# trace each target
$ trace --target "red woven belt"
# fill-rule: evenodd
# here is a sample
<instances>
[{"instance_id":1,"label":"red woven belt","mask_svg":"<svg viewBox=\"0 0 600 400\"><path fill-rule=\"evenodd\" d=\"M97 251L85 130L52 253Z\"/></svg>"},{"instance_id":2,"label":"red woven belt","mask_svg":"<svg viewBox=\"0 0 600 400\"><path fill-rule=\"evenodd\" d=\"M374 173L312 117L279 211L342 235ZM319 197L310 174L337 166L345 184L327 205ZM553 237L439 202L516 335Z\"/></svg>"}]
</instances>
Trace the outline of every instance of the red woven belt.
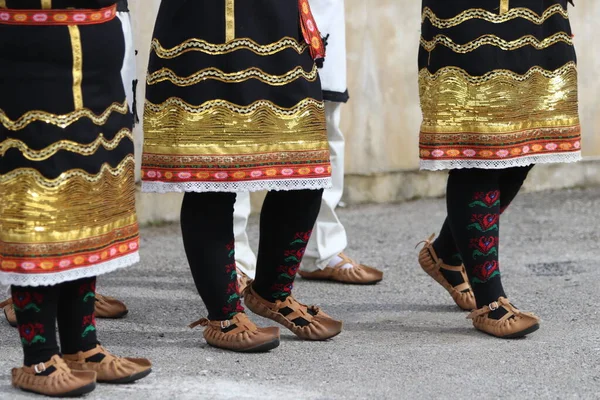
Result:
<instances>
[{"instance_id":1,"label":"red woven belt","mask_svg":"<svg viewBox=\"0 0 600 400\"><path fill-rule=\"evenodd\" d=\"M305 40L310 48L311 56L316 60L325 59L325 49L324 44L311 11L308 0L299 0L299 5L301 21L301 29Z\"/></svg>"},{"instance_id":2,"label":"red woven belt","mask_svg":"<svg viewBox=\"0 0 600 400\"><path fill-rule=\"evenodd\" d=\"M116 14L116 4L108 7L100 9L74 9L34 10L0 9L0 24L21 25L84 25L99 24L107 22L115 18Z\"/></svg>"}]
</instances>

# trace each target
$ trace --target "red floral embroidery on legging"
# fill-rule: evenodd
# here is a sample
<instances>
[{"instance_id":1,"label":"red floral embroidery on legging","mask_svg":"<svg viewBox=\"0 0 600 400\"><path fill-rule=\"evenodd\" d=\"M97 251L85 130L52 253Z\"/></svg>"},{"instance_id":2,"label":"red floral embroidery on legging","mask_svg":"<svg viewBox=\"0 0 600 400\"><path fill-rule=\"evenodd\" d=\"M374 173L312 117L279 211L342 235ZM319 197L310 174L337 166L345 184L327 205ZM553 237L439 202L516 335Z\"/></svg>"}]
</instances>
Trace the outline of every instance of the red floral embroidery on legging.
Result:
<instances>
[{"instance_id":1,"label":"red floral embroidery on legging","mask_svg":"<svg viewBox=\"0 0 600 400\"><path fill-rule=\"evenodd\" d=\"M293 238L289 245L289 249L284 250L284 264L277 267L277 271L279 274L277 278L277 282L271 286L273 297L284 301L291 293L293 289L293 282L298 271L306 250L307 245L312 233L312 230L308 231L295 233Z\"/></svg>"}]
</instances>

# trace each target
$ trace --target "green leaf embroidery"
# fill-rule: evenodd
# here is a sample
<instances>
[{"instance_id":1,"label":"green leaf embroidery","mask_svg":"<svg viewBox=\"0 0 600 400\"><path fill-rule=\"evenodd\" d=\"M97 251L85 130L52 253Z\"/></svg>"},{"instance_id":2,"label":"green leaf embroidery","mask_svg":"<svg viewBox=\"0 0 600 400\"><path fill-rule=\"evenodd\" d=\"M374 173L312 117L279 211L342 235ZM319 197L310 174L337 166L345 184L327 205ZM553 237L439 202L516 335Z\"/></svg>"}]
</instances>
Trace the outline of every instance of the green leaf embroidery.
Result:
<instances>
[{"instance_id":1,"label":"green leaf embroidery","mask_svg":"<svg viewBox=\"0 0 600 400\"><path fill-rule=\"evenodd\" d=\"M83 337L87 337L88 334L97 330L96 329L93 325L88 325L85 329L81 336Z\"/></svg>"},{"instance_id":2,"label":"green leaf embroidery","mask_svg":"<svg viewBox=\"0 0 600 400\"><path fill-rule=\"evenodd\" d=\"M473 256L472 256L474 260L478 257L476 256L487 257L491 255L491 254L498 255L497 250L494 246L489 252L485 254L482 252L478 250L474 250L473 252Z\"/></svg>"},{"instance_id":3,"label":"green leaf embroidery","mask_svg":"<svg viewBox=\"0 0 600 400\"><path fill-rule=\"evenodd\" d=\"M491 208L499 205L500 204L500 200L497 200L492 206L488 206L487 204L483 202L478 200L479 201L475 201L469 204L469 207L474 208L472 207L479 206L486 208Z\"/></svg>"},{"instance_id":4,"label":"green leaf embroidery","mask_svg":"<svg viewBox=\"0 0 600 400\"><path fill-rule=\"evenodd\" d=\"M83 300L85 302L86 302L90 299L95 299L95 295L94 292L87 292L84 297Z\"/></svg>"},{"instance_id":5,"label":"green leaf embroidery","mask_svg":"<svg viewBox=\"0 0 600 400\"><path fill-rule=\"evenodd\" d=\"M499 225L495 224L489 228L484 230L480 225L479 223L474 223L467 226L467 229L471 230L472 229L476 229L480 231L481 232L488 232L492 230L497 230Z\"/></svg>"},{"instance_id":6,"label":"green leaf embroidery","mask_svg":"<svg viewBox=\"0 0 600 400\"><path fill-rule=\"evenodd\" d=\"M493 278L499 276L500 274L500 272L498 271L494 271L490 277L485 281L483 281L477 278L473 278L472 281L472 283L477 284L482 284L487 282Z\"/></svg>"}]
</instances>

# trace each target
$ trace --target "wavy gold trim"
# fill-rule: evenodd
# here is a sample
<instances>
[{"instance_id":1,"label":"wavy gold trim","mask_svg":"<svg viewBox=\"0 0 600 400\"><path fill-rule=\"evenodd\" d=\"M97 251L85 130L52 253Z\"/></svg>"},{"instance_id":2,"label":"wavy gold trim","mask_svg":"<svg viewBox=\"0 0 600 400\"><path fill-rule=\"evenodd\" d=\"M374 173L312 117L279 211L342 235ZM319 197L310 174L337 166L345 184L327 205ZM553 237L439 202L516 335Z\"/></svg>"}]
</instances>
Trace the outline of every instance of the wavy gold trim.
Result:
<instances>
[{"instance_id":1,"label":"wavy gold trim","mask_svg":"<svg viewBox=\"0 0 600 400\"><path fill-rule=\"evenodd\" d=\"M457 26L471 19L479 19L496 24L503 23L520 18L528 20L536 25L540 25L556 14L561 14L566 20L569 17L568 12L559 3L547 8L541 16L527 8L512 8L507 13L499 15L495 13L482 9L478 8L466 10L462 12L458 15L452 18L444 19L439 18L429 7L424 7L422 15L422 23L428 18L435 28L445 29Z\"/></svg>"},{"instance_id":2,"label":"wavy gold trim","mask_svg":"<svg viewBox=\"0 0 600 400\"><path fill-rule=\"evenodd\" d=\"M191 38L172 48L164 48L161 44L158 39L152 39L152 49L159 58L166 59L170 59L175 58L185 53L195 51L210 55L222 55L241 50L248 50L260 56L269 56L288 49L293 49L299 54L303 53L308 47L307 43L302 43L291 37L285 37L278 41L265 45L261 45L249 38L237 38L225 44L213 44L201 39Z\"/></svg>"},{"instance_id":3,"label":"wavy gold trim","mask_svg":"<svg viewBox=\"0 0 600 400\"><path fill-rule=\"evenodd\" d=\"M21 151L25 158L32 161L42 161L51 157L61 150L70 152L86 156L93 155L101 146L108 150L114 150L124 138L128 138L133 142L134 138L130 129L122 129L117 133L113 139L109 141L105 139L104 135L100 133L96 140L88 144L82 144L68 140L61 140L40 150L34 150L28 147L23 141L15 139L8 139L0 143L0 156L3 156L11 148L15 148Z\"/></svg>"},{"instance_id":4,"label":"wavy gold trim","mask_svg":"<svg viewBox=\"0 0 600 400\"><path fill-rule=\"evenodd\" d=\"M326 137L324 104L313 99L304 99L292 108L282 108L269 101L261 100L246 106L239 106L223 100L213 100L198 106L192 106L177 98L172 98L159 106L147 102L144 115L144 160L148 160L149 155L194 156L243 155L246 163L267 153L281 154L287 152L301 152L328 149ZM162 164L168 164L168 160Z\"/></svg>"},{"instance_id":5,"label":"wavy gold trim","mask_svg":"<svg viewBox=\"0 0 600 400\"><path fill-rule=\"evenodd\" d=\"M315 64L311 72L307 72L300 66L295 67L294 69L282 75L273 75L266 73L258 68L254 67L241 71L230 73L226 73L219 69L212 67L201 70L187 77L180 77L175 72L168 68L163 68L148 75L147 80L147 85L154 85L164 81L168 81L175 85L182 87L192 86L208 79L215 80L226 83L240 83L252 79L256 79L266 84L273 86L282 86L301 78L314 83L318 75L318 70Z\"/></svg>"},{"instance_id":6,"label":"wavy gold trim","mask_svg":"<svg viewBox=\"0 0 600 400\"><path fill-rule=\"evenodd\" d=\"M502 77L515 82L523 82L529 80L535 75L540 75L548 79L555 78L568 74L572 71L577 71L577 66L575 62L571 61L556 70L552 71L544 69L538 66L534 66L524 74L518 74L512 71L503 69L491 71L481 76L473 76L469 74L463 69L453 66L449 67L445 67L433 74L428 71L426 67L419 71L419 79L430 82L437 81L440 79L447 79L449 75L457 77L474 85L479 85L484 84L491 80L496 80Z\"/></svg>"},{"instance_id":7,"label":"wavy gold trim","mask_svg":"<svg viewBox=\"0 0 600 400\"><path fill-rule=\"evenodd\" d=\"M83 170L79 169L74 169L64 172L58 177L54 179L46 179L38 170L31 168L19 168L0 176L0 185L4 185L7 182L16 178L27 178L32 177L37 185L49 189L54 189L69 183L72 178L81 178L87 182L98 182L106 172L115 177L121 175L126 170L133 167L135 163L134 155L127 155L119 164L116 168L112 168L107 164L103 164L98 174L90 174Z\"/></svg>"},{"instance_id":8,"label":"wavy gold trim","mask_svg":"<svg viewBox=\"0 0 600 400\"><path fill-rule=\"evenodd\" d=\"M45 178L35 171L27 170L16 170L9 179L2 179L0 197L0 224L3 228L0 232L0 246L4 254L14 254L18 247L25 254L31 256L35 254L63 254L105 246L116 240L121 240L137 233L135 206L135 176L133 155L124 160L115 172L106 166L91 180L87 174L71 174L63 184L55 185L48 185ZM26 249L27 244L32 244L34 248Z\"/></svg>"},{"instance_id":9,"label":"wavy gold trim","mask_svg":"<svg viewBox=\"0 0 600 400\"><path fill-rule=\"evenodd\" d=\"M165 111L173 107L179 108L191 113L203 113L209 111L215 107L222 107L238 114L245 115L251 114L260 109L264 108L269 110L277 115L284 116L290 116L295 114L299 111L309 106L313 106L320 110L324 110L325 106L323 102L310 98L303 99L293 107L287 108L278 106L272 102L267 100L260 100L246 106L242 106L220 99L208 101L198 106L192 105L176 97L171 97L162 103L156 104L146 101L145 107L146 111L157 112Z\"/></svg>"},{"instance_id":10,"label":"wavy gold trim","mask_svg":"<svg viewBox=\"0 0 600 400\"><path fill-rule=\"evenodd\" d=\"M83 61L81 37L78 25L69 25L68 27L71 40L73 59L73 90L74 106L75 110L83 109L83 95L82 91L83 69Z\"/></svg>"},{"instance_id":11,"label":"wavy gold trim","mask_svg":"<svg viewBox=\"0 0 600 400\"><path fill-rule=\"evenodd\" d=\"M90 110L86 108L79 109L67 114L55 114L44 111L37 110L29 111L16 120L11 120L1 108L0 111L0 122L3 127L12 131L17 131L23 129L33 122L40 121L45 123L54 125L62 129L66 128L80 119L84 117L88 118L96 125L104 125L112 113L115 112L125 115L128 113L128 106L126 101L123 103L112 103L101 115L96 115Z\"/></svg>"},{"instance_id":12,"label":"wavy gold trim","mask_svg":"<svg viewBox=\"0 0 600 400\"><path fill-rule=\"evenodd\" d=\"M541 50L549 47L559 42L563 42L569 45L573 45L572 37L564 32L560 32L540 41L532 35L528 35L512 41L507 41L491 34L487 34L463 45L455 43L452 39L445 35L436 35L433 40L427 41L421 37L421 44L425 50L430 52L434 50L438 44L445 46L457 53L465 54L473 51L484 45L489 45L498 47L506 51L512 51L530 45L536 49Z\"/></svg>"},{"instance_id":13,"label":"wavy gold trim","mask_svg":"<svg viewBox=\"0 0 600 400\"><path fill-rule=\"evenodd\" d=\"M422 132L433 133L506 133L532 129L552 127L571 127L579 124L577 84L577 70L574 63L569 63L555 71L546 71L537 67L533 68L524 75L513 74L504 70L493 71L482 77L471 77L463 70L453 67L443 68L434 75L422 70L419 75L420 98L423 117Z\"/></svg>"},{"instance_id":14,"label":"wavy gold trim","mask_svg":"<svg viewBox=\"0 0 600 400\"><path fill-rule=\"evenodd\" d=\"M235 0L225 0L225 22L226 28L225 37L227 43L235 39Z\"/></svg>"}]
</instances>

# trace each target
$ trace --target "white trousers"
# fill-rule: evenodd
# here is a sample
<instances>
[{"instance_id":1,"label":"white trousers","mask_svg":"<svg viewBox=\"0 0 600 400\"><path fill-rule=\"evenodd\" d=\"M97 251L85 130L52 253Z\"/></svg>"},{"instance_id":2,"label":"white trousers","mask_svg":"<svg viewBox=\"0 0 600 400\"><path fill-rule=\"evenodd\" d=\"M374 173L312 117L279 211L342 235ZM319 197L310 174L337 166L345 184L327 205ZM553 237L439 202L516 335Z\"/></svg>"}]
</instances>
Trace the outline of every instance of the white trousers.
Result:
<instances>
[{"instance_id":1,"label":"white trousers","mask_svg":"<svg viewBox=\"0 0 600 400\"><path fill-rule=\"evenodd\" d=\"M134 102L133 82L136 78L136 63L133 36L133 31L131 23L130 14L126 12L118 12L117 15L121 22L125 40L125 54L124 61L121 73L128 104L132 113L134 110L132 109Z\"/></svg>"},{"instance_id":2,"label":"white trousers","mask_svg":"<svg viewBox=\"0 0 600 400\"><path fill-rule=\"evenodd\" d=\"M345 229L336 214L335 210L342 197L344 184L344 159L345 143L343 134L340 129L341 103L326 102L326 114L328 138L331 155L333 187L324 191L323 200L318 218L310 241L307 248L301 268L305 271L314 271L318 269L324 269L333 258L346 249L347 245L347 238ZM236 260L239 268L250 277L254 279L256 266L256 255L249 243L246 229L251 209L250 196L248 192L237 193L234 216L234 227Z\"/></svg>"}]
</instances>

